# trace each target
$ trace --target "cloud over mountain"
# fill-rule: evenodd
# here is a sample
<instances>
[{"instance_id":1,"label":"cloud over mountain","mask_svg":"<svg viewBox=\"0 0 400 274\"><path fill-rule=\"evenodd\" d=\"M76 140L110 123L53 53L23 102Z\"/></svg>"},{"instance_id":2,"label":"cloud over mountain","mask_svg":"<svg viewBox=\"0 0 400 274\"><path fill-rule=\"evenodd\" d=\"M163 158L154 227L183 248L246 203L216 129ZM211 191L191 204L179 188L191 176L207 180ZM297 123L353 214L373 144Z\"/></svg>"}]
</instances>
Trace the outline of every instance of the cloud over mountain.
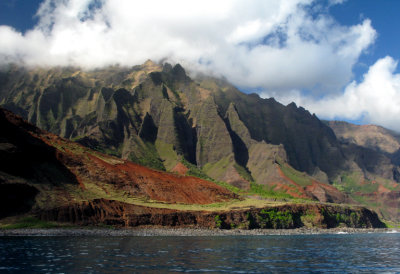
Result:
<instances>
[{"instance_id":1,"label":"cloud over mountain","mask_svg":"<svg viewBox=\"0 0 400 274\"><path fill-rule=\"evenodd\" d=\"M75 65L91 68L114 64L131 65L142 63L148 59L179 62L198 71L217 73L242 88L259 88L269 95L275 95L278 99L292 96L294 90L307 90L313 97L339 96L344 87L352 80L352 69L362 53L366 51L375 40L377 35L369 20L360 21L358 25L342 26L329 15L329 5L339 4L344 1L329 1L324 5L317 1L305 0L267 1L263 0L245 1L240 0L198 1L173 0L167 1L154 0L142 1L119 0L45 0L37 13L39 23L31 30L21 33L8 26L0 26L0 63L21 62L27 65ZM323 114L327 117L335 117L339 115L336 109L327 114L315 107L317 114ZM298 103L310 101L299 93ZM352 88L351 84L345 91Z\"/></svg>"},{"instance_id":2,"label":"cloud over mountain","mask_svg":"<svg viewBox=\"0 0 400 274\"><path fill-rule=\"evenodd\" d=\"M400 114L400 74L395 73L397 62L388 56L378 60L375 64L370 67L368 72L364 76L362 82L358 83L353 81L344 89L344 93L339 95L328 95L320 99L316 99L310 96L302 96L297 90L281 98L284 102L295 101L312 112L317 113L321 117L328 119L340 119L359 120L363 123L369 123L378 124L391 129L400 130L399 120Z\"/></svg>"},{"instance_id":3,"label":"cloud over mountain","mask_svg":"<svg viewBox=\"0 0 400 274\"><path fill-rule=\"evenodd\" d=\"M351 69L361 53L372 43L375 37L375 32L368 20L351 27L340 26L326 14L310 11L310 0L276 1L184 1L179 0L165 1L138 1L116 0L93 1L85 0L56 1L46 0L38 11L39 24L32 30L24 34L19 33L6 26L0 27L0 36L5 43L0 44L1 62L21 60L30 65L78 65L86 67L94 67L118 63L124 65L131 65L141 63L150 58L157 61L164 58L197 66L201 70L217 71L239 86L271 88L282 90L293 88L312 88L316 86L335 87L345 84L351 78Z\"/></svg>"}]
</instances>

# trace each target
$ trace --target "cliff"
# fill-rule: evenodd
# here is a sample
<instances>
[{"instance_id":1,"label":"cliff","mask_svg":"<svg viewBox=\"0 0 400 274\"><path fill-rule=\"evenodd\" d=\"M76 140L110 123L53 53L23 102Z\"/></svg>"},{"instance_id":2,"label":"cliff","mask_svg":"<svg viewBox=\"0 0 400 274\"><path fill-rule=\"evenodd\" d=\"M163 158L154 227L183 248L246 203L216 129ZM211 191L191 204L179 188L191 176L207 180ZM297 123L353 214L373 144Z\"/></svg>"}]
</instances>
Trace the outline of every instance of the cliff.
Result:
<instances>
[{"instance_id":1,"label":"cliff","mask_svg":"<svg viewBox=\"0 0 400 274\"><path fill-rule=\"evenodd\" d=\"M380 190L400 191L400 169L394 153L392 158L384 151L367 148L338 139L333 129L303 108L293 103L285 106L272 99L263 99L255 94L244 94L224 80L204 76L190 77L181 65L155 64L149 61L144 64L133 67L110 67L89 71L85 71L78 68L40 68L28 69L11 65L0 73L0 104L41 128L83 145L100 153L115 156L121 159L162 171L174 171L177 166L184 165L187 169L185 174L229 184L245 191L262 191L288 195L293 198L310 199L322 202L349 203L358 203L368 206L375 204L364 195ZM394 206L389 209L377 206L375 210L388 219L399 218Z\"/></svg>"},{"instance_id":2,"label":"cliff","mask_svg":"<svg viewBox=\"0 0 400 274\"><path fill-rule=\"evenodd\" d=\"M0 126L4 129L0 134L0 149L2 164L0 168L0 199L1 203L0 220L10 217L18 220L18 216L34 216L42 220L81 225L111 225L120 227L149 226L163 226L223 228L293 228L305 226L327 228L340 226L355 227L379 227L383 226L376 214L364 208L359 208L311 203L295 204L280 201L274 202L261 199L245 199L246 192L239 196L212 182L189 176L179 175L155 170L121 159L94 151L81 145L41 130L8 111L0 108Z\"/></svg>"}]
</instances>

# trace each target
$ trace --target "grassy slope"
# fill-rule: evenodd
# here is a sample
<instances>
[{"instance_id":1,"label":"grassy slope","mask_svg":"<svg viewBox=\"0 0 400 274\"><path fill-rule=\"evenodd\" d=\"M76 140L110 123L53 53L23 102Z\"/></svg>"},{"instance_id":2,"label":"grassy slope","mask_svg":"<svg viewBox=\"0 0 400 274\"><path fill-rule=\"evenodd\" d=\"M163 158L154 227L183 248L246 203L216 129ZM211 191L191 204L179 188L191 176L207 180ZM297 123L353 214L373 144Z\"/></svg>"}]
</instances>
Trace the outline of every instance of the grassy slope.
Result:
<instances>
[{"instance_id":1,"label":"grassy slope","mask_svg":"<svg viewBox=\"0 0 400 274\"><path fill-rule=\"evenodd\" d=\"M250 191L244 191L233 187L225 183L217 182L216 183L233 191L240 195L240 199L234 199L227 202L209 204L205 205L193 204L183 204L160 202L138 197L129 196L124 192L115 188L111 185L99 185L95 182L83 179L82 183L84 189L73 185L63 186L63 189L48 189L44 186L39 186L42 197L38 197L39 203L48 206L52 204L56 205L62 197L62 193L68 193L68 200L77 202L90 200L98 198L102 198L119 201L142 206L180 210L207 211L211 212L216 211L226 211L242 209L259 208L297 203L300 204L316 202L310 201L291 199L287 194L279 193L267 188L253 183ZM66 226L57 223L40 221L29 215L24 215L12 219L8 219L0 221L0 228L6 229L19 228L43 228L64 227ZM117 158L99 153L70 142L53 142L59 150L67 150L71 153L85 157L90 153L95 155L110 164L118 164L122 161ZM308 217L312 218L314 216L303 216L302 219L306 224ZM191 169L193 173L200 172L193 166Z\"/></svg>"},{"instance_id":2,"label":"grassy slope","mask_svg":"<svg viewBox=\"0 0 400 274\"><path fill-rule=\"evenodd\" d=\"M264 188L253 187L250 191L245 192L226 183L213 181L217 184L228 189L233 192L239 194L243 198L227 202L204 205L192 204L172 204L164 202L154 201L139 197L128 196L124 191L116 189L111 185L104 185L100 186L94 182L87 180L83 180L84 189L74 186L64 186L64 189L69 193L71 200L78 202L90 200L98 198L104 198L144 206L182 210L205 210L209 211L218 210L228 210L232 208L262 207L273 204L276 205L286 203L282 201L273 201L266 199L261 199L257 197L245 197L250 195L255 196L260 196L264 198L290 198L290 196L280 194ZM66 149L71 153L78 155L82 157L87 157L86 154L92 154L111 164L117 164L122 161L118 158L95 152L80 145L70 142L62 143L52 142L52 145L63 151ZM185 165L189 166L189 174L198 177L211 180L201 170L183 160ZM53 196L50 191L46 191L46 189L40 189L44 196Z\"/></svg>"}]
</instances>

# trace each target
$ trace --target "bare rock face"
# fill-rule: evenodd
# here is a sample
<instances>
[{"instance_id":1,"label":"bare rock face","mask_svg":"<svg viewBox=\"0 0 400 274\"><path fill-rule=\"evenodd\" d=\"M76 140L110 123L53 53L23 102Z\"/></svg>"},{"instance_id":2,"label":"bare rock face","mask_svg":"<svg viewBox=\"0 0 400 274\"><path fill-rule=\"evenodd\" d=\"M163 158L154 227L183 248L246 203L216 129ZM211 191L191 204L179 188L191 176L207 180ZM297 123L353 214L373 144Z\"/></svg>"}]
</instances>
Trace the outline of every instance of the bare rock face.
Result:
<instances>
[{"instance_id":1,"label":"bare rock face","mask_svg":"<svg viewBox=\"0 0 400 274\"><path fill-rule=\"evenodd\" d=\"M233 148L231 139L228 131L222 119L218 114L217 107L212 97L209 97L201 106L196 118L197 144L196 150L197 162L199 166L203 166L208 163L212 164L217 162L223 158L233 154Z\"/></svg>"},{"instance_id":2,"label":"bare rock face","mask_svg":"<svg viewBox=\"0 0 400 274\"><path fill-rule=\"evenodd\" d=\"M398 136L378 127L370 126L360 128L339 123L328 126L302 107L298 107L293 103L285 106L272 99L263 99L255 94L244 94L224 80L201 76L191 79L180 65L158 65L149 61L142 65L129 68L109 67L92 71L83 71L77 68L28 69L12 66L0 72L0 104L22 116L30 122L64 138L75 141L99 152L159 170L171 171L179 164L186 165L188 173L223 181L247 190L254 183L268 186L274 190L283 191L295 197L308 198L321 201L343 202L347 200L346 195L372 194L357 190L375 181L386 188L393 182L400 182L400 153ZM61 171L66 181L82 186L78 168ZM82 165L107 167L92 158ZM86 168L84 179L91 180L97 176L91 170ZM129 176L117 175L114 185L121 185ZM3 153L9 153L15 143L3 144ZM59 151L53 164L63 169L58 162L60 157L69 158ZM140 189L136 191L145 197L151 197L149 190ZM394 185L389 191L399 191L400 187ZM345 195L341 195L335 187L339 187ZM113 180L106 179L107 185ZM167 196L157 198L167 200Z\"/></svg>"},{"instance_id":3,"label":"bare rock face","mask_svg":"<svg viewBox=\"0 0 400 274\"><path fill-rule=\"evenodd\" d=\"M270 182L278 182L284 180L278 171L278 162L286 163L287 161L286 153L282 145L281 146L268 144L264 142L257 143L253 143L249 151L249 157L248 166L251 173L253 177L259 184L267 184Z\"/></svg>"},{"instance_id":4,"label":"bare rock face","mask_svg":"<svg viewBox=\"0 0 400 274\"><path fill-rule=\"evenodd\" d=\"M254 141L275 145L284 145L288 163L297 169L312 175L316 168L327 174L330 178L343 168L344 159L331 129L302 108L298 108L293 104L286 107L271 99L265 100L253 95L244 94L224 81L210 78L192 80L180 65L172 66L167 64L163 66L148 63L131 68L108 67L102 70L84 72L78 69L41 69L27 70L22 68L12 67L1 75L4 83L0 88L0 104L6 106L42 128L96 149L111 154L148 166L159 169L172 169L177 163L178 156L182 156L190 163L202 168L208 164L213 166L207 168L213 170L209 175L217 174L214 179L224 178L228 166L224 166L225 170L215 171L220 168L216 163L228 157L234 156L234 162L248 171L249 150ZM164 144L172 146L173 153L167 152Z\"/></svg>"},{"instance_id":5,"label":"bare rock face","mask_svg":"<svg viewBox=\"0 0 400 274\"><path fill-rule=\"evenodd\" d=\"M162 203L165 205L178 203L185 204L207 204L230 201L239 197L212 182L193 177L173 174L155 170L118 158L90 150L83 146L39 129L4 109L0 109L0 126L8 130L1 135L1 153L5 156L0 175L0 197L1 203L0 218L26 213L33 214L43 220L71 223L81 225L90 225L105 224L128 227L142 226L203 227L236 228L293 228L305 226L318 227L334 227L338 226L359 227L377 227L382 225L375 214L363 208L353 208L315 204L291 204L274 207L242 209L226 211L205 211L175 210L166 208L142 206L132 203L120 201L150 201ZM333 198L334 191L316 182L309 188L299 188L327 201ZM15 160L13 164L17 163L19 155L26 156L23 163L36 166L35 172L17 173L7 165L7 160ZM281 161L285 154L278 150L276 154ZM31 163L35 154L41 152L35 163ZM47 176L41 179L38 175ZM118 200L103 197L114 197Z\"/></svg>"},{"instance_id":6,"label":"bare rock face","mask_svg":"<svg viewBox=\"0 0 400 274\"><path fill-rule=\"evenodd\" d=\"M305 190L313 196L317 198L320 202L333 202L348 203L352 202L346 195L334 187L330 185L317 182L318 181L314 181L313 180L312 185L306 186Z\"/></svg>"}]
</instances>

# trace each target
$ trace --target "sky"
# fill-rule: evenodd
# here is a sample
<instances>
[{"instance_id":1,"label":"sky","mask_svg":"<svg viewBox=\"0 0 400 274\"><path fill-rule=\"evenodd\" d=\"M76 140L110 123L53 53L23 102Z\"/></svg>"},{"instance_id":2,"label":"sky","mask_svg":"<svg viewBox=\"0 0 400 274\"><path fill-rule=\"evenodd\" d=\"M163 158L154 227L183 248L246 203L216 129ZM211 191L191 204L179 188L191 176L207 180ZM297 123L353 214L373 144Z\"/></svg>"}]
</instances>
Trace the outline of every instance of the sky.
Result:
<instances>
[{"instance_id":1,"label":"sky","mask_svg":"<svg viewBox=\"0 0 400 274\"><path fill-rule=\"evenodd\" d=\"M143 63L149 59L158 62L180 63L193 75L200 72L224 77L244 92L255 92L264 98L273 97L284 105L294 101L298 106L302 106L322 119L351 121L360 124L377 124L400 132L400 71L398 66L400 37L400 1L394 0L204 0L148 0L144 1L130 0L0 0L0 65L12 62L27 66L77 66L88 69L111 65L131 66Z\"/></svg>"}]
</instances>

